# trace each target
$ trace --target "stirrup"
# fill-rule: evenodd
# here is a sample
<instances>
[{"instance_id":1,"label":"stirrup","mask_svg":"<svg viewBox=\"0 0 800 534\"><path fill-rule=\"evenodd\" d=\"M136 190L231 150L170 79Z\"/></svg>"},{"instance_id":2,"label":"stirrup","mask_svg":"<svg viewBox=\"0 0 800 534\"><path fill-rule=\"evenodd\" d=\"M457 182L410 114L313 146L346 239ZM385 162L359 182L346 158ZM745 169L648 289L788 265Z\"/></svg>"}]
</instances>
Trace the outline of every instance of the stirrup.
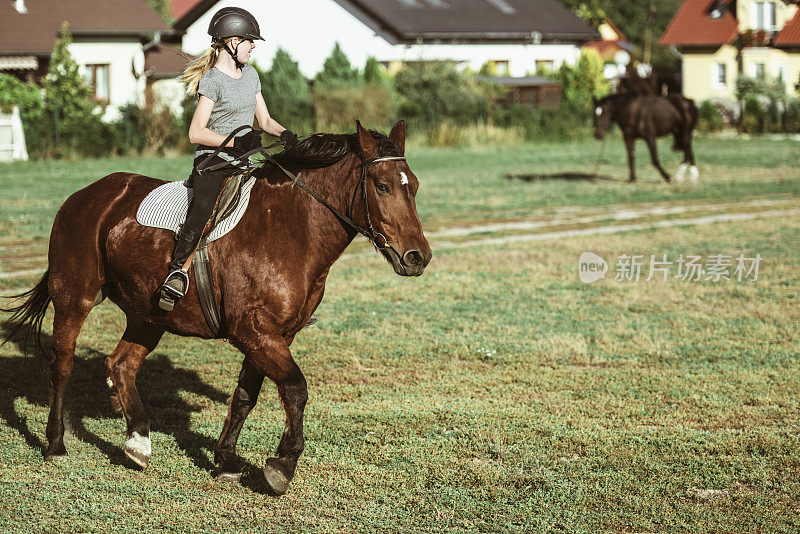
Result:
<instances>
[{"instance_id":1,"label":"stirrup","mask_svg":"<svg viewBox=\"0 0 800 534\"><path fill-rule=\"evenodd\" d=\"M308 320L305 326L310 326L318 322L318 318L312 315Z\"/></svg>"},{"instance_id":2,"label":"stirrup","mask_svg":"<svg viewBox=\"0 0 800 534\"><path fill-rule=\"evenodd\" d=\"M170 272L164 282L160 287L160 297L158 305L162 309L166 311L172 311L178 299L184 297L189 286L189 279L188 274L179 269ZM177 280L176 276L182 280L183 284L182 289L178 289L169 283L173 280Z\"/></svg>"}]
</instances>

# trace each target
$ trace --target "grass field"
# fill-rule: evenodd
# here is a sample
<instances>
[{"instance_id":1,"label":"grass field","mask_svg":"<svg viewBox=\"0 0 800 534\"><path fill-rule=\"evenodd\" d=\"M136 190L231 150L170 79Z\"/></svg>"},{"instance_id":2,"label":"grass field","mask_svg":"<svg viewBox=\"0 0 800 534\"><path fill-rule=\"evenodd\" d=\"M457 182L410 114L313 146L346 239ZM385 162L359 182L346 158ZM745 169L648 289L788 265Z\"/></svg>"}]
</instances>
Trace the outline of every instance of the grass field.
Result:
<instances>
[{"instance_id":1,"label":"grass field","mask_svg":"<svg viewBox=\"0 0 800 534\"><path fill-rule=\"evenodd\" d=\"M663 185L640 146L640 183L629 186L621 141L612 138L598 181L548 180L550 174L593 172L600 143L526 145L510 150L428 150L409 154L410 164L420 178L419 210L434 247L434 258L422 278L401 279L361 241L333 267L317 325L299 334L292 349L309 382L305 451L288 494L280 498L266 497L260 467L276 446L284 423L274 386L267 385L239 440L239 452L247 466L242 486L215 483L210 476L213 444L219 436L242 357L225 342L166 337L140 371L138 385L152 422L153 456L146 472L130 469L123 456L124 421L110 408L102 363L122 334L124 317L112 304L96 308L83 327L67 398L69 459L45 465L40 457L48 409L43 360L22 355L18 342L0 347L0 528L10 532L255 531L551 531L800 532L800 212L800 143L792 141L699 139L700 184ZM8 293L33 285L43 264L54 211L69 193L114 170L130 169L164 178L184 175L191 162L187 158L0 164L0 290ZM739 281L615 281L614 262L621 254L762 256L758 278ZM660 228L548 238L535 233L602 228L630 220L644 224L727 213L751 216L779 208L786 215ZM593 251L611 263L608 277L591 285L578 281L577 258L584 251ZM680 161L664 143L661 156L672 171ZM531 182L505 178L509 175L536 175Z\"/></svg>"}]
</instances>

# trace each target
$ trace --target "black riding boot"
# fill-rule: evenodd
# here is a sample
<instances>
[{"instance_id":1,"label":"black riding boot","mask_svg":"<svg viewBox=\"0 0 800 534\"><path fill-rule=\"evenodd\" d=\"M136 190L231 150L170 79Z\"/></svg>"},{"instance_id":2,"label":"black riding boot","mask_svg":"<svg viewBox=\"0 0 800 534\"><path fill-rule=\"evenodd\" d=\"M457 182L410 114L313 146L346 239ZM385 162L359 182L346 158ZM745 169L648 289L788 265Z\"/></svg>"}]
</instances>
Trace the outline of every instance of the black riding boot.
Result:
<instances>
[{"instance_id":1,"label":"black riding boot","mask_svg":"<svg viewBox=\"0 0 800 534\"><path fill-rule=\"evenodd\" d=\"M181 269L185 264L189 257L195 250L199 242L200 235L191 229L183 226L176 235L176 244L168 271L169 273L161 288L160 292L159 307L166 311L172 311L177 300L185 295L188 288L189 279L188 274L183 272Z\"/></svg>"}]
</instances>

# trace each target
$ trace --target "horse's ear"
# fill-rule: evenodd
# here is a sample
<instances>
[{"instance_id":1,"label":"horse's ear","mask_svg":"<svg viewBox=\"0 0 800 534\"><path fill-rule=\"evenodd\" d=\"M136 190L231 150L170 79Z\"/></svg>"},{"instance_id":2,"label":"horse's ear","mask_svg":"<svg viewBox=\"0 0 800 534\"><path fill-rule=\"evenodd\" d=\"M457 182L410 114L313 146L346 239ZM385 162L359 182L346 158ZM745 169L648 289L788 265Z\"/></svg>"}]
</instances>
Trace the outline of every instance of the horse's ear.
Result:
<instances>
[{"instance_id":1,"label":"horse's ear","mask_svg":"<svg viewBox=\"0 0 800 534\"><path fill-rule=\"evenodd\" d=\"M399 148L402 154L405 154L405 146L406 130L405 125L403 120L401 120L395 124L390 132L389 137Z\"/></svg>"},{"instance_id":2,"label":"horse's ear","mask_svg":"<svg viewBox=\"0 0 800 534\"><path fill-rule=\"evenodd\" d=\"M378 145L377 140L373 137L371 133L362 127L359 121L356 121L356 125L359 142L363 156L367 159L371 159L378 156Z\"/></svg>"}]
</instances>

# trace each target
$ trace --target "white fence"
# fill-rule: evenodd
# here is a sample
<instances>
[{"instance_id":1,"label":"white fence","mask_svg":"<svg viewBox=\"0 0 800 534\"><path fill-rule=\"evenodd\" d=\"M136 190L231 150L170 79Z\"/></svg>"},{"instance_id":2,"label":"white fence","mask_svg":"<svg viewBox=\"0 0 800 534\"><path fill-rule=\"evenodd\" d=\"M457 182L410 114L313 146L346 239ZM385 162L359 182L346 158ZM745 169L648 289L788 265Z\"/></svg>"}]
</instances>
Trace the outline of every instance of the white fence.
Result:
<instances>
[{"instance_id":1,"label":"white fence","mask_svg":"<svg viewBox=\"0 0 800 534\"><path fill-rule=\"evenodd\" d=\"M25 139L19 108L15 105L9 113L0 110L0 161L5 162L17 160L28 161L28 156L26 148Z\"/></svg>"}]
</instances>

